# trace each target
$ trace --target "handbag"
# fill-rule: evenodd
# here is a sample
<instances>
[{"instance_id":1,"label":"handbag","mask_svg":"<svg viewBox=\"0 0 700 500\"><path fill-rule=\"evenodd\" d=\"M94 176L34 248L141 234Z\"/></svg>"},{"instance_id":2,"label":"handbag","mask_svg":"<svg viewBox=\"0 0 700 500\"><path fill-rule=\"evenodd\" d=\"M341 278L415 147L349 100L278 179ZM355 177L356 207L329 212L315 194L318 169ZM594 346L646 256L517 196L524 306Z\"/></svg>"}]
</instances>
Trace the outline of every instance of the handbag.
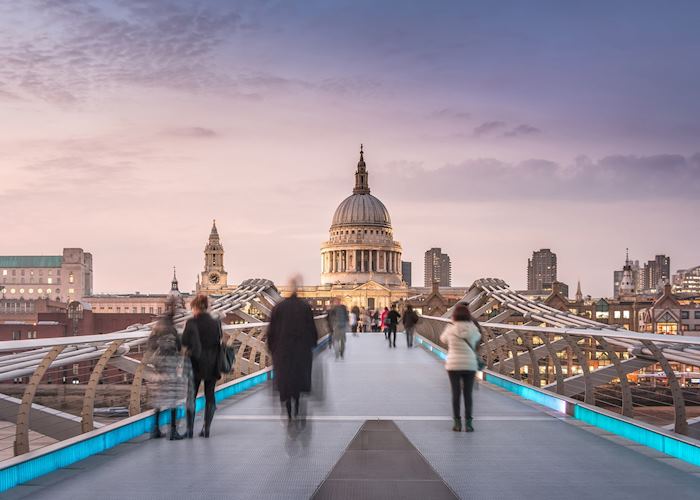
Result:
<instances>
[{"instance_id":1,"label":"handbag","mask_svg":"<svg viewBox=\"0 0 700 500\"><path fill-rule=\"evenodd\" d=\"M234 367L235 363L235 359L236 351L234 347L227 344L226 341L223 341L223 336L221 327L221 323L219 322L219 329L220 337L222 341L220 345L220 350L218 360L218 371L221 373L231 373Z\"/></svg>"}]
</instances>

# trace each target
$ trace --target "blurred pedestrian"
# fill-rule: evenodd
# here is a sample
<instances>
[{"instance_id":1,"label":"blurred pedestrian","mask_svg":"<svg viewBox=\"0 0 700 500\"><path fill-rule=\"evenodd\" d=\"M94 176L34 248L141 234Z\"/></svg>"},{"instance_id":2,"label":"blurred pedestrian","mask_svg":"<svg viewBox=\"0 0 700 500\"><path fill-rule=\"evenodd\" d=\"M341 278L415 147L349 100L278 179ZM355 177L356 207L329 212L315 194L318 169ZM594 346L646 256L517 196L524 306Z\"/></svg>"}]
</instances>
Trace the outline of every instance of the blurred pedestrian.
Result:
<instances>
[{"instance_id":1,"label":"blurred pedestrian","mask_svg":"<svg viewBox=\"0 0 700 500\"><path fill-rule=\"evenodd\" d=\"M370 332L371 330L371 310L367 309L363 309L363 331L366 332Z\"/></svg>"},{"instance_id":2,"label":"blurred pedestrian","mask_svg":"<svg viewBox=\"0 0 700 500\"><path fill-rule=\"evenodd\" d=\"M329 312L329 316L331 324L332 334L332 338L336 355L336 360L339 356L342 360L344 354L346 339L346 333L348 329L349 319L349 315L346 306L341 303L340 299L335 299L333 308Z\"/></svg>"},{"instance_id":3,"label":"blurred pedestrian","mask_svg":"<svg viewBox=\"0 0 700 500\"><path fill-rule=\"evenodd\" d=\"M211 425L216 408L214 391L216 382L221 376L219 369L219 359L221 348L222 331L220 321L214 318L207 312L208 306L208 299L206 295L199 294L190 303L193 317L186 322L183 334L182 343L190 359L193 371L192 398L196 399L201 384L204 383L205 404L204 425L199 435L206 438L210 436ZM195 406L190 405L187 411L187 437L193 438Z\"/></svg>"},{"instance_id":4,"label":"blurred pedestrian","mask_svg":"<svg viewBox=\"0 0 700 500\"><path fill-rule=\"evenodd\" d=\"M419 320L419 316L418 315L410 304L408 304L404 312L403 318L403 322L405 329L407 341L407 348L413 348L413 342L415 327Z\"/></svg>"},{"instance_id":5,"label":"blurred pedestrian","mask_svg":"<svg viewBox=\"0 0 700 500\"><path fill-rule=\"evenodd\" d=\"M452 323L448 325L440 336L440 341L447 346L448 351L445 366L450 380L452 395L453 418L454 422L453 431L459 432L462 428L460 410L460 393L463 393L465 410L465 432L473 432L472 407L472 392L475 376L479 367L478 356L478 348L481 338L480 330L477 322L473 319L467 304L458 303L453 310Z\"/></svg>"},{"instance_id":6,"label":"blurred pedestrian","mask_svg":"<svg viewBox=\"0 0 700 500\"><path fill-rule=\"evenodd\" d=\"M390 311L387 315L388 329L389 329L388 333L389 347L396 347L396 336L398 324L399 320L401 316L396 309L396 305L393 304Z\"/></svg>"},{"instance_id":7,"label":"blurred pedestrian","mask_svg":"<svg viewBox=\"0 0 700 500\"><path fill-rule=\"evenodd\" d=\"M387 318L389 311L388 307L384 307L384 309L381 314L380 323L380 327L381 331L383 331L385 335L385 338L388 338L388 330L389 332Z\"/></svg>"},{"instance_id":8,"label":"blurred pedestrian","mask_svg":"<svg viewBox=\"0 0 700 500\"><path fill-rule=\"evenodd\" d=\"M143 361L144 365L148 371L146 378L149 382L148 391L151 407L155 408L155 424L152 433L152 438L159 438L164 435L159 428L160 412L170 410L170 425L169 440L180 440L184 437L177 432L177 407L183 403L187 395L187 384L191 382L189 378L190 370L183 370L184 360L181 354L181 341L174 325L173 319L177 308L177 300L170 295L166 303L165 312L155 324L147 341L146 352Z\"/></svg>"},{"instance_id":9,"label":"blurred pedestrian","mask_svg":"<svg viewBox=\"0 0 700 500\"><path fill-rule=\"evenodd\" d=\"M295 278L291 284L292 294L273 308L267 332L267 345L272 357L275 374L274 380L281 401L285 404L289 421L294 416L298 416L300 395L311 391L311 381L313 357L313 349L317 343L317 332L312 312L308 303L296 296L300 278Z\"/></svg>"},{"instance_id":10,"label":"blurred pedestrian","mask_svg":"<svg viewBox=\"0 0 700 500\"><path fill-rule=\"evenodd\" d=\"M379 313L376 309L372 312L371 316L372 320L372 332L378 332L380 331L379 324Z\"/></svg>"},{"instance_id":11,"label":"blurred pedestrian","mask_svg":"<svg viewBox=\"0 0 700 500\"><path fill-rule=\"evenodd\" d=\"M353 336L357 336L357 332L359 317L359 309L357 306L353 306L349 314L350 327L353 334Z\"/></svg>"}]
</instances>

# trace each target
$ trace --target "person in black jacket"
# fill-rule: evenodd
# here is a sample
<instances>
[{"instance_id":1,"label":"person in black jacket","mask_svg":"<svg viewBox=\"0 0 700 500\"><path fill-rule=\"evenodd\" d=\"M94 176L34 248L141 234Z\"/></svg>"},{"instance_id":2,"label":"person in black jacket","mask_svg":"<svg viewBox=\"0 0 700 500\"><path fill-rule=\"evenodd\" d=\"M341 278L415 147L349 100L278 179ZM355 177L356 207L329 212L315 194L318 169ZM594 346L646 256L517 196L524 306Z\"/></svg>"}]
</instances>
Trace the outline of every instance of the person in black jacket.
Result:
<instances>
[{"instance_id":1,"label":"person in black jacket","mask_svg":"<svg viewBox=\"0 0 700 500\"><path fill-rule=\"evenodd\" d=\"M419 316L418 315L409 303L406 307L403 318L403 322L405 329L407 341L407 348L413 348L413 342L415 327L419 320Z\"/></svg>"},{"instance_id":2,"label":"person in black jacket","mask_svg":"<svg viewBox=\"0 0 700 500\"><path fill-rule=\"evenodd\" d=\"M280 401L285 404L289 420L299 415L299 401L301 393L307 393L311 391L311 380L313 356L313 349L317 343L317 330L315 325L312 311L308 303L297 296L294 281L292 287L293 291L292 295L275 306L272 311L267 332L267 345L272 357L274 370L274 381L276 388L279 392Z\"/></svg>"},{"instance_id":3,"label":"person in black jacket","mask_svg":"<svg viewBox=\"0 0 700 500\"><path fill-rule=\"evenodd\" d=\"M396 335L398 323L401 316L396 309L396 305L393 304L387 316L388 328L389 328L388 333L389 347L396 347ZM393 336L393 342L392 339L392 334Z\"/></svg>"},{"instance_id":4,"label":"person in black jacket","mask_svg":"<svg viewBox=\"0 0 700 500\"><path fill-rule=\"evenodd\" d=\"M216 409L214 394L216 381L220 378L219 365L219 360L221 340L221 327L220 322L207 313L208 305L207 295L197 295L191 302L193 317L186 322L181 343L186 350L192 365L193 375L193 397L196 398L201 382L204 382L204 391L206 401L204 419L204 425L199 435L208 438L210 434L211 423ZM193 438L194 416L194 405L190 405L187 410L187 434L188 438Z\"/></svg>"}]
</instances>

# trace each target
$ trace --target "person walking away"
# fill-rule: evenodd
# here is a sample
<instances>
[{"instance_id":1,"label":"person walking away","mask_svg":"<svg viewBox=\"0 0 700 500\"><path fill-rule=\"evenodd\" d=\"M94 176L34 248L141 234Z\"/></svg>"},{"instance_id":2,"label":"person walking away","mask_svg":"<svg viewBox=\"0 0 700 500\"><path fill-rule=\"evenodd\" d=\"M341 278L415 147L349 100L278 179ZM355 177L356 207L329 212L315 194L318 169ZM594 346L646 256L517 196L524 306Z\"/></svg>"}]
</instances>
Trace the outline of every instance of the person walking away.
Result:
<instances>
[{"instance_id":1,"label":"person walking away","mask_svg":"<svg viewBox=\"0 0 700 500\"><path fill-rule=\"evenodd\" d=\"M403 318L403 322L405 329L407 341L407 348L413 348L413 342L415 327L419 320L419 316L418 315L410 304L406 306Z\"/></svg>"},{"instance_id":2,"label":"person walking away","mask_svg":"<svg viewBox=\"0 0 700 500\"><path fill-rule=\"evenodd\" d=\"M204 425L199 435L206 438L210 436L211 425L216 408L214 393L216 382L221 376L219 369L219 361L222 333L220 321L214 318L207 312L208 306L207 296L201 294L192 299L191 306L193 317L187 321L183 332L182 343L188 354L192 367L193 375L192 396L196 399L201 384L204 383L205 404ZM187 411L187 438L193 438L194 416L194 404Z\"/></svg>"},{"instance_id":3,"label":"person walking away","mask_svg":"<svg viewBox=\"0 0 700 500\"><path fill-rule=\"evenodd\" d=\"M454 425L452 430L457 432L461 431L460 399L460 393L463 393L465 412L465 432L473 432L472 417L472 392L475 376L479 366L477 354L479 344L481 340L481 335L478 324L472 317L468 305L460 302L455 306L452 316L452 323L448 325L440 336L440 341L447 346L448 351L445 363L451 386Z\"/></svg>"},{"instance_id":4,"label":"person walking away","mask_svg":"<svg viewBox=\"0 0 700 500\"><path fill-rule=\"evenodd\" d=\"M298 278L291 283L292 295L273 307L267 332L267 346L272 357L275 373L274 382L279 393L280 401L285 404L289 421L293 415L298 417L300 394L311 392L311 380L313 357L313 349L317 343L317 332L312 311L308 303L297 296Z\"/></svg>"},{"instance_id":5,"label":"person walking away","mask_svg":"<svg viewBox=\"0 0 700 500\"><path fill-rule=\"evenodd\" d=\"M160 412L170 410L170 440L180 440L184 437L177 432L177 407L184 402L187 395L187 383L191 383L185 372L183 377L184 359L181 354L181 341L174 325L173 318L177 309L177 300L170 295L166 303L165 312L155 324L147 341L146 350L143 362L148 372L146 377L149 382L149 393L150 404L155 410L155 424L152 434L152 438L159 438L164 435L160 430L159 426Z\"/></svg>"},{"instance_id":6,"label":"person walking away","mask_svg":"<svg viewBox=\"0 0 700 500\"><path fill-rule=\"evenodd\" d=\"M349 318L350 326L353 336L357 336L358 314L356 306L351 309L351 311L349 314Z\"/></svg>"},{"instance_id":7,"label":"person walking away","mask_svg":"<svg viewBox=\"0 0 700 500\"><path fill-rule=\"evenodd\" d=\"M381 331L383 331L385 335L385 338L388 338L388 323L387 318L389 311L388 307L384 307L384 309L381 314L381 318L380 327Z\"/></svg>"},{"instance_id":8,"label":"person walking away","mask_svg":"<svg viewBox=\"0 0 700 500\"><path fill-rule=\"evenodd\" d=\"M394 304L389 312L387 316L389 331L388 333L389 347L396 347L396 336L398 324L399 320L401 316L396 309L396 305ZM393 340L391 339L393 335Z\"/></svg>"},{"instance_id":9,"label":"person walking away","mask_svg":"<svg viewBox=\"0 0 700 500\"><path fill-rule=\"evenodd\" d=\"M371 321L372 314L370 310L366 308L363 312L363 331L365 332L369 332L372 330L371 325Z\"/></svg>"},{"instance_id":10,"label":"person walking away","mask_svg":"<svg viewBox=\"0 0 700 500\"><path fill-rule=\"evenodd\" d=\"M378 332L379 330L379 314L377 310L373 310L371 314L372 322L372 332Z\"/></svg>"},{"instance_id":11,"label":"person walking away","mask_svg":"<svg viewBox=\"0 0 700 500\"><path fill-rule=\"evenodd\" d=\"M344 353L346 340L346 334L349 322L349 315L346 306L341 303L340 299L335 299L335 304L329 312L329 316L331 324L331 329L332 341L334 344L334 348L336 355L336 359L344 357Z\"/></svg>"}]
</instances>

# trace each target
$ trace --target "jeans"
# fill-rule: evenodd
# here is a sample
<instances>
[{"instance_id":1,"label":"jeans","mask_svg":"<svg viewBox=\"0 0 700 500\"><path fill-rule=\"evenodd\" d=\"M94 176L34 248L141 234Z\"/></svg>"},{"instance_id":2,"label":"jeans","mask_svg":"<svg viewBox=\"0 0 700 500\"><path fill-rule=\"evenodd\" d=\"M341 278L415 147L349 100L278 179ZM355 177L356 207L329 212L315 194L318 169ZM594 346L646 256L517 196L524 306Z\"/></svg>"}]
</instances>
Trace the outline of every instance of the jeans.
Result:
<instances>
[{"instance_id":1,"label":"jeans","mask_svg":"<svg viewBox=\"0 0 700 500\"><path fill-rule=\"evenodd\" d=\"M451 386L452 394L453 417L459 419L460 417L460 392L462 392L464 397L465 415L467 419L472 419L472 392L476 371L467 370L461 371L448 370L448 374Z\"/></svg>"},{"instance_id":2,"label":"jeans","mask_svg":"<svg viewBox=\"0 0 700 500\"><path fill-rule=\"evenodd\" d=\"M388 328L388 335L389 345L392 346L392 344L395 348L396 344L396 339L397 325L395 324L391 324ZM393 336L393 343L392 340L392 334Z\"/></svg>"},{"instance_id":3,"label":"jeans","mask_svg":"<svg viewBox=\"0 0 700 500\"><path fill-rule=\"evenodd\" d=\"M204 428L208 430L210 428L216 407L214 391L215 392L216 379L205 379L204 382L205 405L204 422ZM187 422L188 432L191 433L194 425L194 411L187 410ZM199 388L203 380L195 373L193 382L194 398L196 399Z\"/></svg>"},{"instance_id":4,"label":"jeans","mask_svg":"<svg viewBox=\"0 0 700 500\"><path fill-rule=\"evenodd\" d=\"M415 329L415 327L406 327L405 331L406 333L407 343L407 347L410 347L409 348L413 347L413 341Z\"/></svg>"},{"instance_id":5,"label":"jeans","mask_svg":"<svg viewBox=\"0 0 700 500\"><path fill-rule=\"evenodd\" d=\"M342 335L337 338L333 340L334 344L335 355L336 359L340 356L341 358L345 355L344 354L346 339L345 334Z\"/></svg>"}]
</instances>

